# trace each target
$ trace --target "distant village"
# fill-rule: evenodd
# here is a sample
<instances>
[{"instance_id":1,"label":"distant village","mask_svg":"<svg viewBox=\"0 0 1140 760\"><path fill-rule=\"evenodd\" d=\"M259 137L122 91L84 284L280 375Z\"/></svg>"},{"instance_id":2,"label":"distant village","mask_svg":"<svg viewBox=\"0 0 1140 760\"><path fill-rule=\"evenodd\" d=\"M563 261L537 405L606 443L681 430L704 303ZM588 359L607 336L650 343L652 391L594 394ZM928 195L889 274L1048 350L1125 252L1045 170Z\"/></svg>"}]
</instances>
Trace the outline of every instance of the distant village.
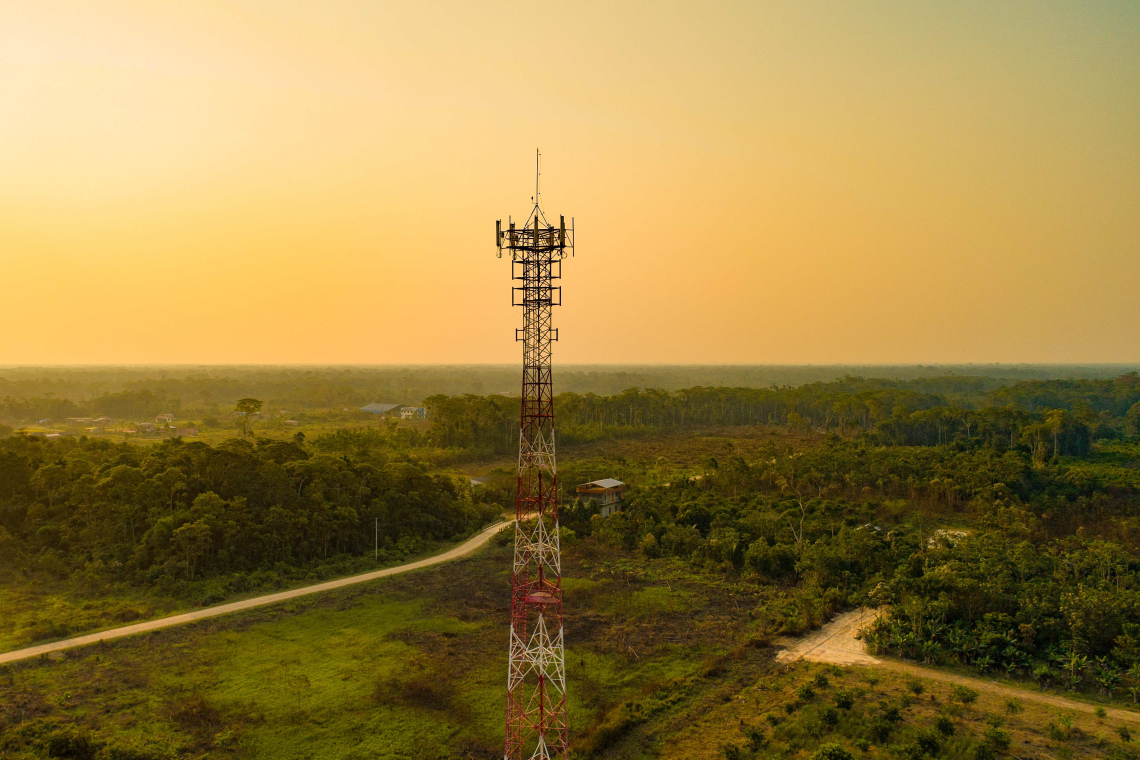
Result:
<instances>
[{"instance_id":1,"label":"distant village","mask_svg":"<svg viewBox=\"0 0 1140 760\"><path fill-rule=\"evenodd\" d=\"M164 438L199 435L199 426L186 423L179 425L175 423L175 414L158 414L153 421L117 421L109 417L70 417L57 423L51 419L41 419L36 422L39 428L50 427L55 428L50 430L38 429L30 429L23 431L28 435L49 438L58 438L64 435L120 435L128 437L151 438Z\"/></svg>"},{"instance_id":2,"label":"distant village","mask_svg":"<svg viewBox=\"0 0 1140 760\"><path fill-rule=\"evenodd\" d=\"M37 420L35 427L23 429L23 434L52 439L70 435L80 435L95 436L112 435L130 438L148 438L157 439L179 437L194 437L199 435L199 425L186 421L178 422L172 412L155 415L154 421L124 421L105 416L97 417L70 417L59 421L47 418ZM406 420L422 420L428 416L425 407L394 403L372 403L360 408L360 411L375 415ZM251 418L259 420L271 420L290 413L281 409L278 413L264 412L254 413ZM280 422L289 427L301 426L301 422L293 419L286 419Z\"/></svg>"}]
</instances>

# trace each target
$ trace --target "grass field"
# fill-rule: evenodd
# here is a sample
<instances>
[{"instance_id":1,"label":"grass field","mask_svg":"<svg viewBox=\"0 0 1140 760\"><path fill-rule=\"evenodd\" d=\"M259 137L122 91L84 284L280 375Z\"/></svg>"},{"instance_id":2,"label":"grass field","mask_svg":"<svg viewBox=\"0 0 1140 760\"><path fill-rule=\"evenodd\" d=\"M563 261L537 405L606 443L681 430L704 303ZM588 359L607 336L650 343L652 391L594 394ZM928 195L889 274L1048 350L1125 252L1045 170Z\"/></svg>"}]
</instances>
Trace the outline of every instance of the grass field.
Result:
<instances>
[{"instance_id":1,"label":"grass field","mask_svg":"<svg viewBox=\"0 0 1140 760\"><path fill-rule=\"evenodd\" d=\"M418 572L263 611L75 651L58 660L44 659L0 670L0 719L5 727L2 749L14 758L39 757L44 746L75 741L133 751L139 756L281 757L495 757L501 741L509 578L509 549L497 547L438 570ZM746 635L747 608L732 603L731 592L670 577L650 577L592 558L589 545L568 553L567 615L571 721L577 735L588 740L624 699L692 676Z\"/></svg>"},{"instance_id":2,"label":"grass field","mask_svg":"<svg viewBox=\"0 0 1140 760\"><path fill-rule=\"evenodd\" d=\"M465 560L263 610L70 652L65 657L13 664L0 671L0 753L15 759L53 757L370 758L493 758L501 755L510 549L497 545ZM757 589L687 572L680 564L601 551L586 540L565 552L570 722L576 757L619 758L807 757L828 741L844 745L858 757L923 757L934 744L942 757L988 757L991 750L1019 757L1133 756L1114 726L1089 716L1070 716L1032 703L1010 704L989 695L955 696L951 688L887 672L774 662L774 650L749 619ZM840 691L850 696L850 705L836 706Z\"/></svg>"}]
</instances>

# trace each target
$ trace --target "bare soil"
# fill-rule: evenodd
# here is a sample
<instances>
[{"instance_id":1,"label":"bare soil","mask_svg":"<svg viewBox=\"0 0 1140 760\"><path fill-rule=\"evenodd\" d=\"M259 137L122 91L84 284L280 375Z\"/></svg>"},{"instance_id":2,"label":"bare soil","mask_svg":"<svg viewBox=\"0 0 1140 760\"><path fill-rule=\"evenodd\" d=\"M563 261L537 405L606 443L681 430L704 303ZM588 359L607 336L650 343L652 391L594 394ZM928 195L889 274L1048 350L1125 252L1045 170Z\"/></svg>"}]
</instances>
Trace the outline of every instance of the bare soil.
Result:
<instances>
[{"instance_id":1,"label":"bare soil","mask_svg":"<svg viewBox=\"0 0 1140 760\"><path fill-rule=\"evenodd\" d=\"M878 610L861 608L838 616L822 628L796 640L785 640L785 649L777 653L776 660L789 663L801 660L848 666L869 666L888 669L917 677L965 686L980 691L1004 697L1030 700L1064 709L1091 714L1097 709L1097 705L1048 693L1036 691L1023 686L1007 685L982 678L966 676L887 658L878 658L868 654L863 643L857 636L860 630L869 625L878 617ZM1140 723L1140 713L1125 709L1105 707L1107 717L1118 720Z\"/></svg>"}]
</instances>

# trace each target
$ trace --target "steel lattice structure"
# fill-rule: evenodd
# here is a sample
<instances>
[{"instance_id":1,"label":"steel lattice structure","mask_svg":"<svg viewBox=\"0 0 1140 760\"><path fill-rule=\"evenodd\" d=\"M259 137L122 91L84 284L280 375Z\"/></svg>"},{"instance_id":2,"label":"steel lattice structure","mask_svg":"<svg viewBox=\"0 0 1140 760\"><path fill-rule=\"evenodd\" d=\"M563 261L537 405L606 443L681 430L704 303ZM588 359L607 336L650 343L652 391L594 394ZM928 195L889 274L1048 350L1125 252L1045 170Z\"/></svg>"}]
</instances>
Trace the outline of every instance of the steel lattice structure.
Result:
<instances>
[{"instance_id":1,"label":"steel lattice structure","mask_svg":"<svg viewBox=\"0 0 1140 760\"><path fill-rule=\"evenodd\" d=\"M551 323L552 307L560 305L561 288L551 284L560 277L562 260L573 250L573 225L568 229L562 216L558 228L548 223L541 209L536 186L535 205L526 223L517 229L513 222L504 231L501 221L495 225L500 257L505 249L510 255L513 279L522 284L512 288L512 303L524 308L524 327L516 330L516 339L524 343L511 612L504 759L508 760L568 758L568 743L558 508L551 359L551 343L559 338Z\"/></svg>"}]
</instances>

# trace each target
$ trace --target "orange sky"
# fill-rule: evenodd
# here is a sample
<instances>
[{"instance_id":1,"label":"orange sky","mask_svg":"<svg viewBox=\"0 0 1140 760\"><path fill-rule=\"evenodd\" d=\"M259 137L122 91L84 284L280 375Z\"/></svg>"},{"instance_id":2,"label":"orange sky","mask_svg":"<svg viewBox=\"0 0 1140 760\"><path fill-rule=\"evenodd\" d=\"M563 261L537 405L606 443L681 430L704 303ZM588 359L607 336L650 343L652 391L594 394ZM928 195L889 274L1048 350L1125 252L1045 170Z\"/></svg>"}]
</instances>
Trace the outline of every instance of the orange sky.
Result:
<instances>
[{"instance_id":1,"label":"orange sky","mask_svg":"<svg viewBox=\"0 0 1140 760\"><path fill-rule=\"evenodd\" d=\"M544 152L543 200L548 214L577 217L578 255L564 267L558 362L772 363L1140 361L1140 3L602 3L532 4L329 2L153 2L0 4L0 278L4 295L0 363L400 363L517 361L508 263L494 258L493 221L529 212L535 146Z\"/></svg>"}]
</instances>

